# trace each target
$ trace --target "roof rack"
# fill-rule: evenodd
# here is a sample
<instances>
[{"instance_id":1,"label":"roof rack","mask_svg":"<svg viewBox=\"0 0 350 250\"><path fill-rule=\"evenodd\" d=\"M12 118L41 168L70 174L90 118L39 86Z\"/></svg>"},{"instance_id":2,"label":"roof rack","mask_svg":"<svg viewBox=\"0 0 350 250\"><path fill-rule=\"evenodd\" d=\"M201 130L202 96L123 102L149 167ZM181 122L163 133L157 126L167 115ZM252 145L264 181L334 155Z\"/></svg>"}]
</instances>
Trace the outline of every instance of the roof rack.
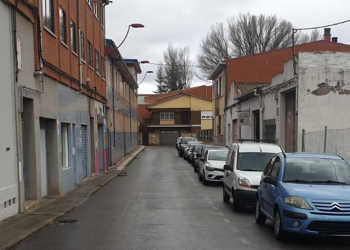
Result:
<instances>
[{"instance_id":1,"label":"roof rack","mask_svg":"<svg viewBox=\"0 0 350 250\"><path fill-rule=\"evenodd\" d=\"M258 142L271 143L275 144L276 142L277 141L270 140L266 140L250 139L241 139L243 138L236 140L240 143L245 142Z\"/></svg>"}]
</instances>

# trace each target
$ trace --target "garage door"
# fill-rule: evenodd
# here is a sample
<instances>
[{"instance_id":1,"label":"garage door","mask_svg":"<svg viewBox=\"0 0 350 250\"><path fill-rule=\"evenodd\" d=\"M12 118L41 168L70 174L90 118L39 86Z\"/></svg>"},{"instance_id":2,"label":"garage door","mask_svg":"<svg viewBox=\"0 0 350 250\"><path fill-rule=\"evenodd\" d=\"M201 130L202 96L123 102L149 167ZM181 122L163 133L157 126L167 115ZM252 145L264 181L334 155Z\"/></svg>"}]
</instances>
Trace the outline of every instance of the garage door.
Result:
<instances>
[{"instance_id":1,"label":"garage door","mask_svg":"<svg viewBox=\"0 0 350 250\"><path fill-rule=\"evenodd\" d=\"M160 145L173 146L175 145L176 140L180 135L181 134L177 131L161 131L160 136Z\"/></svg>"},{"instance_id":2,"label":"garage door","mask_svg":"<svg viewBox=\"0 0 350 250\"><path fill-rule=\"evenodd\" d=\"M82 163L83 179L87 178L88 174L87 168L88 170L87 151L87 127L86 125L82 125L81 128L82 146Z\"/></svg>"}]
</instances>

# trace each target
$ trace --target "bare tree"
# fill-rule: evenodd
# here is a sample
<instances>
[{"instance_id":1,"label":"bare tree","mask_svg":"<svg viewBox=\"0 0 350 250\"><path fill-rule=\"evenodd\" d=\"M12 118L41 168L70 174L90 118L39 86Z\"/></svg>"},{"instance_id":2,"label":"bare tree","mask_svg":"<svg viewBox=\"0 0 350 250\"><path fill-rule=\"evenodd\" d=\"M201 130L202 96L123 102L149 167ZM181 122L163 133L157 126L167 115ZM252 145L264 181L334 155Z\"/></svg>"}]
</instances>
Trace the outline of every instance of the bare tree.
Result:
<instances>
[{"instance_id":1,"label":"bare tree","mask_svg":"<svg viewBox=\"0 0 350 250\"><path fill-rule=\"evenodd\" d=\"M262 14L258 15L252 15L248 13L246 14L240 14L236 17L228 18L227 27L227 35L222 24L217 24L211 27L205 39L202 39L200 46L200 53L198 57L198 61L202 72L207 75L221 62L229 58L245 56L277 49L287 47L292 45L292 36L293 28L291 22L283 19L281 20L274 15L266 16ZM294 33L295 43L298 44L319 40L322 35L315 29L310 35L300 32Z\"/></svg>"},{"instance_id":2,"label":"bare tree","mask_svg":"<svg viewBox=\"0 0 350 250\"><path fill-rule=\"evenodd\" d=\"M198 57L198 61L202 71L206 74L210 74L213 69L223 60L231 58L232 56L229 51L228 39L225 30L223 23L217 23L212 26L208 32L206 37L201 41L200 47L200 51Z\"/></svg>"},{"instance_id":3,"label":"bare tree","mask_svg":"<svg viewBox=\"0 0 350 250\"><path fill-rule=\"evenodd\" d=\"M169 42L167 50L163 53L164 67L163 67L166 86L168 91L172 91L186 88L190 88L193 77L193 72L191 67L190 52L189 47L180 48L176 48Z\"/></svg>"},{"instance_id":4,"label":"bare tree","mask_svg":"<svg viewBox=\"0 0 350 250\"><path fill-rule=\"evenodd\" d=\"M155 82L156 81L158 83L157 86L157 90L152 92L158 94L164 93L167 93L168 91L168 87L166 83L166 78L164 72L164 68L162 64L160 62L158 66Z\"/></svg>"}]
</instances>

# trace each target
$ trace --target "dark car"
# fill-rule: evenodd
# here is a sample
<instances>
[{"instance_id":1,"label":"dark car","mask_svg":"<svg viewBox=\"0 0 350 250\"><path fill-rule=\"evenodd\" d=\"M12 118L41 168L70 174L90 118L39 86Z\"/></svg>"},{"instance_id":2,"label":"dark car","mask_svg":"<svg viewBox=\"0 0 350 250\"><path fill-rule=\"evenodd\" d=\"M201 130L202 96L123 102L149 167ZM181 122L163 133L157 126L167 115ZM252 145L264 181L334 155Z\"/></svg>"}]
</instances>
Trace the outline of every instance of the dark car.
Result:
<instances>
[{"instance_id":1,"label":"dark car","mask_svg":"<svg viewBox=\"0 0 350 250\"><path fill-rule=\"evenodd\" d=\"M178 137L175 144L175 147L178 151L179 149L179 144L181 140L183 137Z\"/></svg>"},{"instance_id":2,"label":"dark car","mask_svg":"<svg viewBox=\"0 0 350 250\"><path fill-rule=\"evenodd\" d=\"M197 155L201 150L203 148L204 144L196 144L198 145L193 145L193 148L190 150L192 151L189 158L189 162L191 163L194 168L195 171L198 166L196 166Z\"/></svg>"},{"instance_id":3,"label":"dark car","mask_svg":"<svg viewBox=\"0 0 350 250\"><path fill-rule=\"evenodd\" d=\"M227 149L227 147L226 146L212 145L204 145L201 150L197 155L197 159L195 159L195 164L194 168L195 173L196 171L197 173L200 166L203 162L200 161L201 158L204 158L205 155L208 150L213 149Z\"/></svg>"},{"instance_id":4,"label":"dark car","mask_svg":"<svg viewBox=\"0 0 350 250\"><path fill-rule=\"evenodd\" d=\"M191 141L196 141L198 140L194 137L183 137L180 142L179 145L179 150L178 154L181 158L184 155L184 151L186 147L188 142Z\"/></svg>"}]
</instances>

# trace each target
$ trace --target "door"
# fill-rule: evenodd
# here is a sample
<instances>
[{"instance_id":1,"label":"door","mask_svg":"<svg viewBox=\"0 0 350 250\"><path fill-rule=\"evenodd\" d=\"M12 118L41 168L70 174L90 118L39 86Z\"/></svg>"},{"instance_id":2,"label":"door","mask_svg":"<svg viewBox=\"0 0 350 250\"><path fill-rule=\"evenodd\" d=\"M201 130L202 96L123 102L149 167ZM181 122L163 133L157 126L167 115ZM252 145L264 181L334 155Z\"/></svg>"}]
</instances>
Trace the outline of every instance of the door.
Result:
<instances>
[{"instance_id":1,"label":"door","mask_svg":"<svg viewBox=\"0 0 350 250\"><path fill-rule=\"evenodd\" d=\"M253 110L254 120L254 140L259 141L260 139L260 111L258 110L254 111Z\"/></svg>"},{"instance_id":2,"label":"door","mask_svg":"<svg viewBox=\"0 0 350 250\"><path fill-rule=\"evenodd\" d=\"M72 127L72 138L73 142L72 149L72 157L74 173L74 185L78 184L78 178L77 169L76 152L76 135L75 124L73 124Z\"/></svg>"},{"instance_id":3,"label":"door","mask_svg":"<svg viewBox=\"0 0 350 250\"><path fill-rule=\"evenodd\" d=\"M46 137L45 132L46 134L45 128L45 124L41 119L40 122L40 152L41 172L41 185L42 197L46 197L48 194L48 188L47 171L47 167L46 148Z\"/></svg>"},{"instance_id":4,"label":"door","mask_svg":"<svg viewBox=\"0 0 350 250\"><path fill-rule=\"evenodd\" d=\"M148 133L143 133L142 136L142 144L146 146L147 144L148 146Z\"/></svg>"},{"instance_id":5,"label":"door","mask_svg":"<svg viewBox=\"0 0 350 250\"><path fill-rule=\"evenodd\" d=\"M274 211L274 201L276 196L276 192L275 185L265 183L262 179L260 187L260 192L262 200L262 208L271 216L273 216ZM268 165L264 173L264 177L265 177L269 176L275 178L273 179L277 179L280 167L280 158L278 157L273 157L268 164Z\"/></svg>"},{"instance_id":6,"label":"door","mask_svg":"<svg viewBox=\"0 0 350 250\"><path fill-rule=\"evenodd\" d=\"M232 123L232 143L236 143L237 141L237 120L233 120Z\"/></svg>"},{"instance_id":7,"label":"door","mask_svg":"<svg viewBox=\"0 0 350 250\"><path fill-rule=\"evenodd\" d=\"M87 144L87 127L86 125L82 125L81 128L81 132L82 156L82 171L83 179L87 178L88 176L88 163L87 156L88 158L87 149L88 151Z\"/></svg>"},{"instance_id":8,"label":"door","mask_svg":"<svg viewBox=\"0 0 350 250\"><path fill-rule=\"evenodd\" d=\"M174 145L177 139L180 135L178 131L160 131L160 145L163 145L170 146Z\"/></svg>"},{"instance_id":9,"label":"door","mask_svg":"<svg viewBox=\"0 0 350 250\"><path fill-rule=\"evenodd\" d=\"M102 171L104 170L104 146L103 129L103 125L98 125L98 138L99 150L98 154L99 160L99 170Z\"/></svg>"},{"instance_id":10,"label":"door","mask_svg":"<svg viewBox=\"0 0 350 250\"><path fill-rule=\"evenodd\" d=\"M231 154L230 158L230 162L231 170L225 170L224 175L224 179L223 177L224 182L224 186L227 192L231 193L232 192L233 182L233 172L235 168L235 164L236 158L235 160L236 155L236 153L235 155L236 149L234 145L232 152L230 152Z\"/></svg>"},{"instance_id":11,"label":"door","mask_svg":"<svg viewBox=\"0 0 350 250\"><path fill-rule=\"evenodd\" d=\"M25 126L25 122L23 118L22 119L22 143L23 165L23 173L24 191L24 199L27 200L28 200L28 180L27 159L26 142L26 137L25 130L26 132Z\"/></svg>"},{"instance_id":12,"label":"door","mask_svg":"<svg viewBox=\"0 0 350 250\"><path fill-rule=\"evenodd\" d=\"M285 148L286 152L294 152L295 150L295 91L291 92L286 94L286 118L285 125L286 123L285 132Z\"/></svg>"}]
</instances>

